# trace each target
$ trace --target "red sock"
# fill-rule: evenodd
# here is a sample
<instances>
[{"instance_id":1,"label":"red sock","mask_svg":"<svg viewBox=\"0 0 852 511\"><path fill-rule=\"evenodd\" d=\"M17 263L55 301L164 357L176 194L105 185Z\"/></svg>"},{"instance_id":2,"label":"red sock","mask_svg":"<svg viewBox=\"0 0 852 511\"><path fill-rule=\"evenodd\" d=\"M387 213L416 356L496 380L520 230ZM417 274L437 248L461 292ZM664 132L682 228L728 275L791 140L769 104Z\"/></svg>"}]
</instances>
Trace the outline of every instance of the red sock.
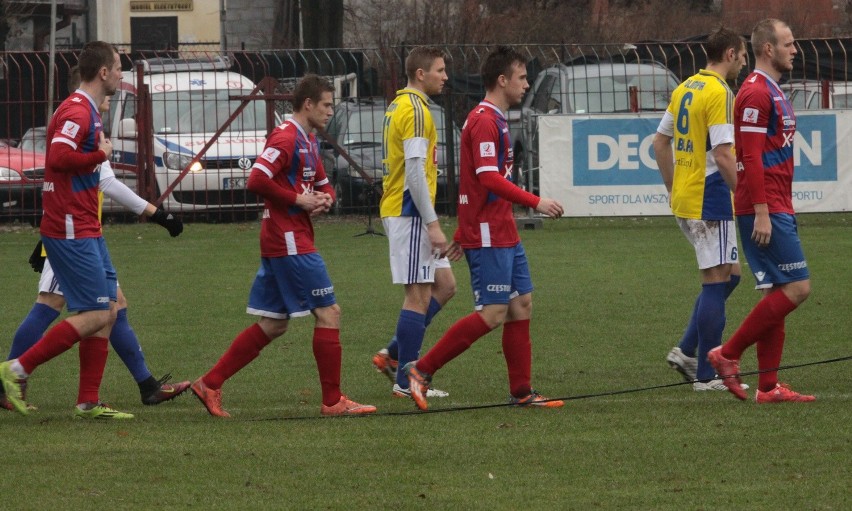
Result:
<instances>
[{"instance_id":1,"label":"red sock","mask_svg":"<svg viewBox=\"0 0 852 511\"><path fill-rule=\"evenodd\" d=\"M416 364L418 370L431 375L450 361L465 351L477 340L492 330L488 326L478 313L474 312L456 322L427 353Z\"/></svg>"},{"instance_id":2,"label":"red sock","mask_svg":"<svg viewBox=\"0 0 852 511\"><path fill-rule=\"evenodd\" d=\"M17 359L27 373L31 373L38 366L57 356L71 348L74 344L80 340L80 336L75 327L66 320L64 320L52 328L33 346Z\"/></svg>"},{"instance_id":3,"label":"red sock","mask_svg":"<svg viewBox=\"0 0 852 511\"><path fill-rule=\"evenodd\" d=\"M82 339L79 344L79 355L80 365L79 384L77 404L88 403L99 403L99 389L102 379L108 355L109 338L92 336Z\"/></svg>"},{"instance_id":4,"label":"red sock","mask_svg":"<svg viewBox=\"0 0 852 511\"><path fill-rule=\"evenodd\" d=\"M503 325L502 346L507 365L511 395L517 398L527 397L531 392L531 363L532 359L530 333L529 334L530 319L508 322Z\"/></svg>"},{"instance_id":5,"label":"red sock","mask_svg":"<svg viewBox=\"0 0 852 511\"><path fill-rule=\"evenodd\" d=\"M768 339L771 331L784 322L784 318L797 307L780 289L776 289L762 298L746 318L734 334L722 347L721 353L726 359L739 360L746 348L762 339Z\"/></svg>"},{"instance_id":6,"label":"red sock","mask_svg":"<svg viewBox=\"0 0 852 511\"><path fill-rule=\"evenodd\" d=\"M313 351L318 370L322 393L323 405L332 406L339 402L341 395L340 386L342 350L339 339L339 329L315 327L313 338Z\"/></svg>"},{"instance_id":7,"label":"red sock","mask_svg":"<svg viewBox=\"0 0 852 511\"><path fill-rule=\"evenodd\" d=\"M256 358L262 349L269 344L271 340L257 322L240 333L215 365L201 378L205 385L214 390L220 389L224 382Z\"/></svg>"},{"instance_id":8,"label":"red sock","mask_svg":"<svg viewBox=\"0 0 852 511\"><path fill-rule=\"evenodd\" d=\"M785 327L783 321L779 326L769 333L767 337L757 342L756 348L759 370L778 368L781 362L783 349L785 338ZM760 391L767 392L775 388L778 382L777 371L760 372L758 386Z\"/></svg>"}]
</instances>

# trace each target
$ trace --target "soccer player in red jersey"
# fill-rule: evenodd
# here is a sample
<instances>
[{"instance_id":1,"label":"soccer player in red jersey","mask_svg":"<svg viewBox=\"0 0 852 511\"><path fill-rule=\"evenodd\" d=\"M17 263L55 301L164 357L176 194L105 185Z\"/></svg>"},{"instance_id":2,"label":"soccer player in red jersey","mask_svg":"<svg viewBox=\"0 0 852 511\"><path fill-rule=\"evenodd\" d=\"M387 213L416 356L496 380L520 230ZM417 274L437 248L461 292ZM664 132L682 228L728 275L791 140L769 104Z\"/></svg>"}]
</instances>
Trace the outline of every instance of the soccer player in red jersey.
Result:
<instances>
[{"instance_id":1,"label":"soccer player in red jersey","mask_svg":"<svg viewBox=\"0 0 852 511\"><path fill-rule=\"evenodd\" d=\"M50 329L45 336L19 357L0 364L0 374L9 403L21 414L28 413L22 394L22 386L35 368L69 349L79 341L80 381L75 416L81 418L130 419L133 415L115 411L99 401L99 389L108 353L108 337L116 315L116 274L102 236L98 204L99 164L109 158L113 147L104 136L98 106L118 89L121 79L121 66L117 50L107 43L96 41L87 44L80 55L78 63L82 81L80 88L63 101L52 117L47 130L48 142L43 197L44 213L40 227L42 241L50 257L54 272L65 295L68 311L77 313Z\"/></svg>"},{"instance_id":2,"label":"soccer player in red jersey","mask_svg":"<svg viewBox=\"0 0 852 511\"><path fill-rule=\"evenodd\" d=\"M531 357L530 324L533 289L526 256L518 234L513 213L513 203L529 207L551 218L563 216L563 205L552 199L540 198L517 187L513 182L513 152L506 115L509 108L520 103L529 85L527 81L526 58L511 47L500 46L486 57L481 72L487 93L484 100L469 113L462 131L458 216L459 226L449 253L456 258L455 248L462 248L469 266L476 310L455 323L428 353L419 360L406 365L404 369L409 379L411 394L419 409L427 409L427 392L433 374L472 345L474 341L503 325L502 346L508 369L511 401L516 404L559 408L564 402L545 398L531 388Z\"/></svg>"},{"instance_id":3,"label":"soccer player in red jersey","mask_svg":"<svg viewBox=\"0 0 852 511\"><path fill-rule=\"evenodd\" d=\"M341 346L339 341L340 311L325 264L315 247L311 215L326 213L334 202L334 192L325 173L314 133L315 128L325 126L333 112L333 88L326 80L315 75L305 75L297 85L293 94L294 113L292 119L280 125L269 135L264 150L254 164L247 186L250 191L263 197L265 201L260 234L261 263L249 296L247 313L260 317L257 322L240 333L214 367L190 386L212 416L230 417L222 407L221 388L224 382L256 358L271 341L285 333L291 317L314 315L313 350L320 377L323 415L353 415L376 412L375 407L354 402L340 392Z\"/></svg>"},{"instance_id":4,"label":"soccer player in red jersey","mask_svg":"<svg viewBox=\"0 0 852 511\"><path fill-rule=\"evenodd\" d=\"M765 294L731 338L723 345L710 351L708 358L731 393L743 401L747 396L740 384L739 361L745 349L755 343L760 372L756 399L758 403L815 401L815 396L799 394L778 381L777 371L770 370L780 365L785 338L785 317L805 301L810 293L809 271L798 235L795 214L792 203L792 185L794 169L793 143L796 127L796 118L791 105L777 84L783 73L790 71L797 52L791 30L787 24L777 19L765 19L757 24L752 33L751 42L756 61L755 70L745 80L736 97L734 120L738 175L735 197L735 211L746 257L759 289Z\"/></svg>"}]
</instances>

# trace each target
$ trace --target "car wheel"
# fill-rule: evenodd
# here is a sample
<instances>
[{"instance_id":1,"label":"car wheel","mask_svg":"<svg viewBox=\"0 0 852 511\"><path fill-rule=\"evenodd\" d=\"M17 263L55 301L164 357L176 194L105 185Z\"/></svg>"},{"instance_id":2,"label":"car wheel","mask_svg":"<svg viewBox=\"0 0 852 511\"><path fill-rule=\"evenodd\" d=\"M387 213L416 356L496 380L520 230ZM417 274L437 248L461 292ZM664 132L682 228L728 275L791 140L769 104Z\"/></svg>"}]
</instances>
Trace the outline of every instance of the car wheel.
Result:
<instances>
[{"instance_id":1,"label":"car wheel","mask_svg":"<svg viewBox=\"0 0 852 511\"><path fill-rule=\"evenodd\" d=\"M526 172L526 165L525 156L522 148L519 146L514 149L514 167L516 179L516 184L525 191L528 191L528 179L529 177Z\"/></svg>"},{"instance_id":2,"label":"car wheel","mask_svg":"<svg viewBox=\"0 0 852 511\"><path fill-rule=\"evenodd\" d=\"M332 206L331 212L335 215L342 215L346 206L345 196L343 188L341 184L337 178L335 178L333 187L335 196L335 200Z\"/></svg>"}]
</instances>

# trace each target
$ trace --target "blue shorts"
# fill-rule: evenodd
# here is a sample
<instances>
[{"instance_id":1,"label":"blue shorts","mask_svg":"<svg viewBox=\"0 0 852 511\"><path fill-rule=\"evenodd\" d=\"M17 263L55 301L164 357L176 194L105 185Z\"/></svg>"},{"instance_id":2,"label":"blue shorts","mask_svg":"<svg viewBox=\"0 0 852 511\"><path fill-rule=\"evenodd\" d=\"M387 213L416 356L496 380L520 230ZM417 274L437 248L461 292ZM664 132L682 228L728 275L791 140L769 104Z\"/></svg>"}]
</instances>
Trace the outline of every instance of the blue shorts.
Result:
<instances>
[{"instance_id":1,"label":"blue shorts","mask_svg":"<svg viewBox=\"0 0 852 511\"><path fill-rule=\"evenodd\" d=\"M331 306L336 303L333 286L322 258L318 253L270 258L263 258L250 292L247 309L248 314L276 319L284 319L309 315L313 309Z\"/></svg>"},{"instance_id":2,"label":"blue shorts","mask_svg":"<svg viewBox=\"0 0 852 511\"><path fill-rule=\"evenodd\" d=\"M103 238L59 239L42 236L42 241L49 258L50 263L66 301L67 311L74 312L97 310L109 310L111 301L116 301L117 291L117 276Z\"/></svg>"},{"instance_id":3,"label":"blue shorts","mask_svg":"<svg viewBox=\"0 0 852 511\"><path fill-rule=\"evenodd\" d=\"M755 215L748 215L738 216L737 221L742 240L742 247L751 271L755 277L757 289L771 288L775 285L780 285L809 279L809 271L797 231L797 223L794 215L783 213L774 213L769 215L772 227L769 246L763 248L759 247L750 237L753 231Z\"/></svg>"},{"instance_id":4,"label":"blue shorts","mask_svg":"<svg viewBox=\"0 0 852 511\"><path fill-rule=\"evenodd\" d=\"M469 266L471 282L476 310L481 310L484 305L497 304L509 304L510 300L518 296L531 293L533 288L526 255L522 244L519 243L513 247L503 248L490 248L468 249L464 251Z\"/></svg>"}]
</instances>

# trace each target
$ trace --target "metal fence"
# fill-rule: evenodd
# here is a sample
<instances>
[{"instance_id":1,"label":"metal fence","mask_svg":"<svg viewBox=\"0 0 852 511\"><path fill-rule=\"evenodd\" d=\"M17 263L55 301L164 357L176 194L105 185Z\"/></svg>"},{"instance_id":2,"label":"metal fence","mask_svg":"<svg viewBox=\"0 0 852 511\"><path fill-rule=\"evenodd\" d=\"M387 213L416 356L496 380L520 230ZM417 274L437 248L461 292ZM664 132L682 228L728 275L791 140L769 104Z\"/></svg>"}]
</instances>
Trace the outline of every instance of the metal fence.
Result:
<instances>
[{"instance_id":1,"label":"metal fence","mask_svg":"<svg viewBox=\"0 0 852 511\"><path fill-rule=\"evenodd\" d=\"M260 201L244 190L245 167L259 152L244 134L256 129L265 132L292 110L285 99L270 101L244 101L251 88L260 83L269 97L284 98L303 74L311 72L329 77L336 84L335 115L327 129L350 158L348 162L330 143L322 144L324 165L340 196L338 213L361 213L376 206L378 196L363 175L381 180L381 117L386 103L405 82L404 59L410 47L308 50L231 51L223 53L209 46L185 46L168 52L134 52L122 47L122 68L132 70L135 61L157 59L168 63L179 59L214 60L224 57L229 71L241 75L242 85L221 95L203 85L204 95L182 94L152 105L151 120L154 138L165 139L178 135L183 122L194 136L177 151L179 157L166 168L167 158L153 149L154 188L139 191L153 201L173 183L186 156L196 153L220 127L225 127L220 136L242 143L209 147L195 168L174 189L184 200L171 196L166 203L187 220L243 218L257 216ZM47 116L67 94L68 77L77 60L77 51L67 50L55 54L53 89L57 98L48 99L48 52L0 52L0 222L15 219L37 220L40 213L40 186L43 173L44 130ZM438 210L453 214L457 179L459 130L468 112L485 95L478 70L491 47L479 45L444 46L448 59L449 82L444 94L434 99L442 147ZM532 85L540 73L557 64L660 63L681 80L706 65L706 55L701 41L592 45L515 45L528 59L529 80ZM848 49L852 41L844 39L799 40L796 68L784 78L815 94L830 92L833 82L847 82L849 73ZM128 85L120 97L114 98L103 122L114 139L132 134L130 128L145 127L145 119L136 119L138 91L135 83ZM135 188L143 162L130 150L117 153L120 177ZM593 83L577 94L585 94L585 103L599 102L605 86ZM832 106L832 102L821 98L816 106ZM353 170L352 159L363 169L363 173ZM153 98L164 90L149 90ZM846 106L834 100L834 106Z\"/></svg>"}]
</instances>

